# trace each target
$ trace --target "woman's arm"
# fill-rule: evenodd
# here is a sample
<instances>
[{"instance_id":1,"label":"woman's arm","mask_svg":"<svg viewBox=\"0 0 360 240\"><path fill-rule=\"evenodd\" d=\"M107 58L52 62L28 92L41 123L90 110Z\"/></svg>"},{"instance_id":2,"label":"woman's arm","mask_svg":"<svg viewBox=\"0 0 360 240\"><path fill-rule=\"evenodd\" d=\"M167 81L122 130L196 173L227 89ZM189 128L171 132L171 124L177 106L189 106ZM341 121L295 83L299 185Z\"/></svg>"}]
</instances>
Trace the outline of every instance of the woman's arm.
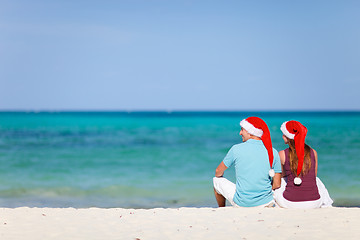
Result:
<instances>
[{"instance_id":1,"label":"woman's arm","mask_svg":"<svg viewBox=\"0 0 360 240\"><path fill-rule=\"evenodd\" d=\"M284 165L285 163L285 151L283 150L279 152L280 162L281 160L282 173L282 177L286 176L285 175Z\"/></svg>"},{"instance_id":2,"label":"woman's arm","mask_svg":"<svg viewBox=\"0 0 360 240\"><path fill-rule=\"evenodd\" d=\"M318 157L317 153L313 148L315 159L315 176L317 176L318 164Z\"/></svg>"}]
</instances>

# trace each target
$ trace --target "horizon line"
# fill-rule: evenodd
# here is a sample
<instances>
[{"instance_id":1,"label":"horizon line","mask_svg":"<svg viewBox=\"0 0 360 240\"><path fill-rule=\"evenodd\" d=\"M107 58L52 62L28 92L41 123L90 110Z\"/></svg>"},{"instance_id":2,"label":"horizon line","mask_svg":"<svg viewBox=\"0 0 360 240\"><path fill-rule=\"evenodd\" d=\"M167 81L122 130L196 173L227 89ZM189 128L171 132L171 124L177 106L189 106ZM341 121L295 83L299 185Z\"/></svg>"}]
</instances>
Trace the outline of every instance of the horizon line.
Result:
<instances>
[{"instance_id":1,"label":"horizon line","mask_svg":"<svg viewBox=\"0 0 360 240\"><path fill-rule=\"evenodd\" d=\"M200 112L208 113L215 112L231 113L244 112L270 112L268 113L275 112L325 112L323 113L330 112L360 112L360 109L272 109L268 110L260 109L212 109L213 110L205 109L176 109L172 110L164 109L0 109L0 112L4 113L5 112L18 112L37 113L70 112L101 112L116 113L114 112L125 113L157 112L166 113L182 113L186 112L191 113L191 112L195 113Z\"/></svg>"}]
</instances>

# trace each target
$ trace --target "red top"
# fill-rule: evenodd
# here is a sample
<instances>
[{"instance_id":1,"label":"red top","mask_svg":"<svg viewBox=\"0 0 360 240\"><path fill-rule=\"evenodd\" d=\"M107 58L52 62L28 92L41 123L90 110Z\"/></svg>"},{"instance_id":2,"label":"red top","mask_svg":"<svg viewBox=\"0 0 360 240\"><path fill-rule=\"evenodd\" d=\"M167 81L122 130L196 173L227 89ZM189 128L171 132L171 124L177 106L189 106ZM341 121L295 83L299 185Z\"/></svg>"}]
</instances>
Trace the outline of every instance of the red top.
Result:
<instances>
[{"instance_id":1,"label":"red top","mask_svg":"<svg viewBox=\"0 0 360 240\"><path fill-rule=\"evenodd\" d=\"M283 194L284 198L290 201L298 202L303 201L311 201L320 199L320 197L316 183L315 165L316 167L315 156L313 151L311 148L311 167L309 171L306 175L300 177L302 181L301 185L295 185L294 182L295 175L291 172L290 168L289 153L289 148L285 150L285 162L284 166L285 174L285 178L287 178L287 184L285 190Z\"/></svg>"}]
</instances>

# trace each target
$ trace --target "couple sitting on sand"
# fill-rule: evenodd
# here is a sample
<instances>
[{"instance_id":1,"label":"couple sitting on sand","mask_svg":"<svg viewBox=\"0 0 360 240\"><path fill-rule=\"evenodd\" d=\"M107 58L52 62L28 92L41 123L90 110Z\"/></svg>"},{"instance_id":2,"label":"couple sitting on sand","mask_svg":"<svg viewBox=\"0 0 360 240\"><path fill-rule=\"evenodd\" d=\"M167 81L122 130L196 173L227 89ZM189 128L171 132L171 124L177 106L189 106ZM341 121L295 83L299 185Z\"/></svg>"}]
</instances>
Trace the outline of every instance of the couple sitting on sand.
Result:
<instances>
[{"instance_id":1,"label":"couple sitting on sand","mask_svg":"<svg viewBox=\"0 0 360 240\"><path fill-rule=\"evenodd\" d=\"M264 121L257 117L250 117L240 122L241 129L240 134L243 139L243 143L234 145L229 151L224 159L217 168L213 179L215 196L219 207L224 207L227 199L233 206L248 207L270 207L279 206L285 208L300 208L304 209L311 208L329 207L333 203L323 183L316 177L318 164L316 151L305 144L305 138L308 130L300 122L294 121L284 122L280 128L283 134L284 143L290 146L279 153L273 148L268 127ZM231 166L235 166L236 180L235 184L223 177L224 171Z\"/></svg>"}]
</instances>

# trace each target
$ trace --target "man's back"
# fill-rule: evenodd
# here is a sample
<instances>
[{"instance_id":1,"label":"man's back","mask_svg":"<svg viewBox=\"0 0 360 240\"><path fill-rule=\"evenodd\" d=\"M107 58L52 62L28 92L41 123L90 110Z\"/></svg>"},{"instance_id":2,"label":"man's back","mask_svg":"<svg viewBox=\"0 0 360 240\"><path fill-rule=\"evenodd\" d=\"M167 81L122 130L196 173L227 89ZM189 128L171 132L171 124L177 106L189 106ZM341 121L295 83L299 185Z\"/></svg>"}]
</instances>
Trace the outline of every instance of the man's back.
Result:
<instances>
[{"instance_id":1,"label":"man's back","mask_svg":"<svg viewBox=\"0 0 360 240\"><path fill-rule=\"evenodd\" d=\"M228 167L234 165L236 174L236 192L234 197L234 201L238 206L250 207L257 206L268 203L273 199L272 194L271 178L269 176L270 165L269 163L267 150L261 140L250 139L243 143L235 145L231 148L224 160L224 164ZM277 151L273 148L274 158L274 170L277 172L281 172L281 167L279 157Z\"/></svg>"}]
</instances>

